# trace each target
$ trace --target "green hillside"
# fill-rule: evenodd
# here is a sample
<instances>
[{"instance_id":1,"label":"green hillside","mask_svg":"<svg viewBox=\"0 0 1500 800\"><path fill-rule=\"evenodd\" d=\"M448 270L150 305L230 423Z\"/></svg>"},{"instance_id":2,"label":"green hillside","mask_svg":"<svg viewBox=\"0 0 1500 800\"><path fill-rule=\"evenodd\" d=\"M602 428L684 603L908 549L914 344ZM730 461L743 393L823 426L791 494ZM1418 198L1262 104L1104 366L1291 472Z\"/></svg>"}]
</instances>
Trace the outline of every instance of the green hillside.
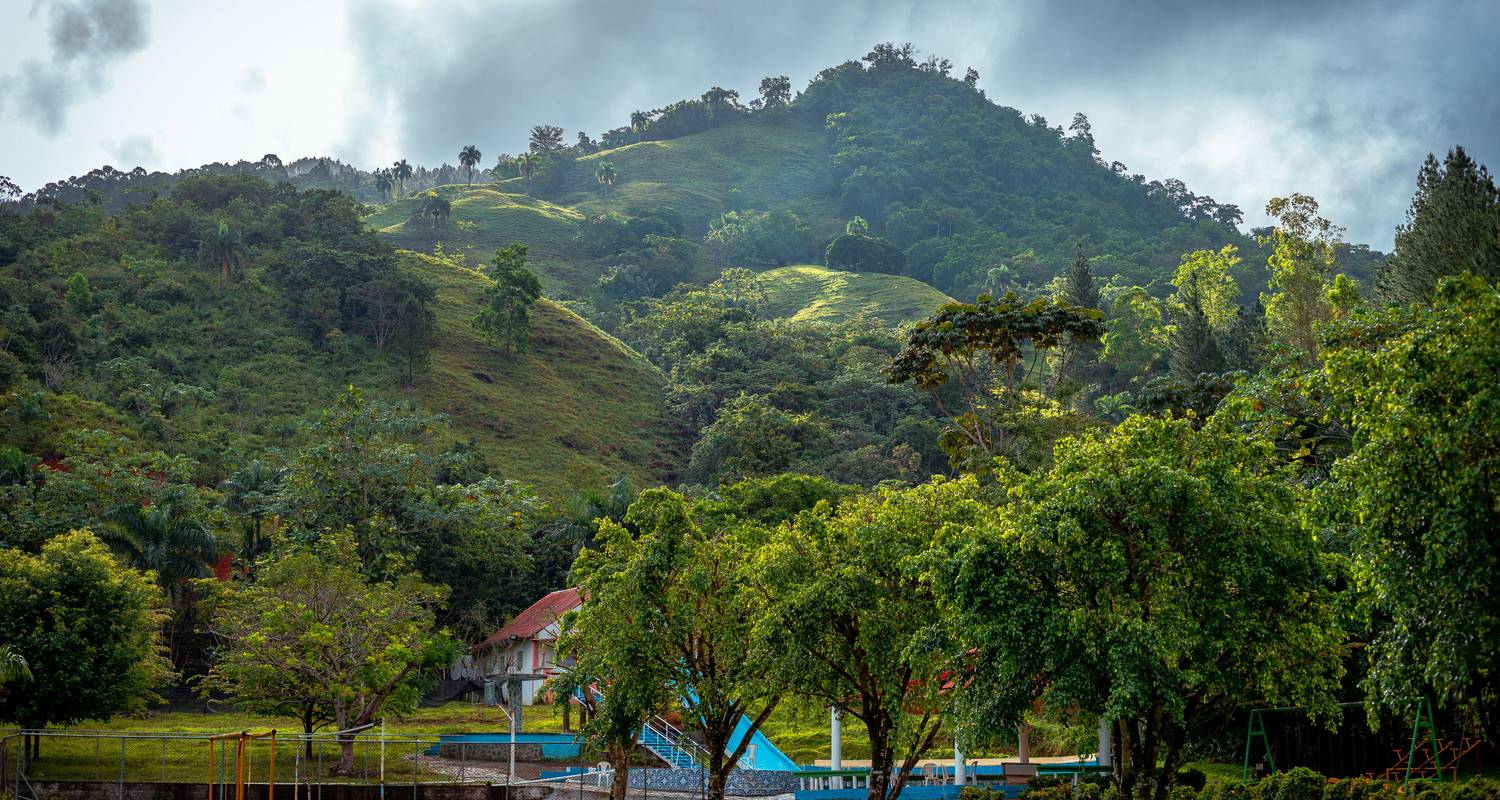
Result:
<instances>
[{"instance_id":1,"label":"green hillside","mask_svg":"<svg viewBox=\"0 0 1500 800\"><path fill-rule=\"evenodd\" d=\"M532 262L549 290L583 281L591 282L594 276L577 274L578 266L568 259L569 249L582 215L576 210L521 194L499 191L494 186L453 184L431 190L451 201L451 214L446 230L436 236L423 224L411 219L421 197L417 194L382 206L364 220L372 229L398 246L429 253L437 240L450 252L463 252L475 265L488 261L495 250L517 241L528 244Z\"/></svg>"},{"instance_id":2,"label":"green hillside","mask_svg":"<svg viewBox=\"0 0 1500 800\"><path fill-rule=\"evenodd\" d=\"M475 272L416 253L402 252L403 265L418 272L436 288L437 342L429 367L418 379L411 392L423 408L448 414L457 432L471 435L492 464L502 465L506 476L532 483L542 492L557 497L577 487L601 485L625 474L642 484L663 479L673 458L668 445L669 426L660 400L665 376L641 356L567 309L543 299L534 307L530 345L525 355L510 358L479 336L470 323L487 279Z\"/></svg>"},{"instance_id":3,"label":"green hillside","mask_svg":"<svg viewBox=\"0 0 1500 800\"><path fill-rule=\"evenodd\" d=\"M750 206L780 207L795 203L810 223L819 221L829 236L840 212L819 190L820 178L826 168L827 150L822 133L800 125L741 122L675 139L637 142L580 157L556 180L537 179L538 187L548 195L589 214L604 211L604 195L593 174L600 163L607 161L615 167L618 176L609 198L610 211L627 213L666 205L683 214L691 232L701 235L709 222L725 211L724 200L736 188ZM515 177L500 184L510 191L525 191L526 180Z\"/></svg>"},{"instance_id":4,"label":"green hillside","mask_svg":"<svg viewBox=\"0 0 1500 800\"><path fill-rule=\"evenodd\" d=\"M764 271L757 276L758 284L765 296L762 312L764 316L798 322L811 321L834 322L862 315L871 316L891 326L923 318L953 299L917 280L901 276L875 273L854 273L810 265L796 265Z\"/></svg>"}]
</instances>

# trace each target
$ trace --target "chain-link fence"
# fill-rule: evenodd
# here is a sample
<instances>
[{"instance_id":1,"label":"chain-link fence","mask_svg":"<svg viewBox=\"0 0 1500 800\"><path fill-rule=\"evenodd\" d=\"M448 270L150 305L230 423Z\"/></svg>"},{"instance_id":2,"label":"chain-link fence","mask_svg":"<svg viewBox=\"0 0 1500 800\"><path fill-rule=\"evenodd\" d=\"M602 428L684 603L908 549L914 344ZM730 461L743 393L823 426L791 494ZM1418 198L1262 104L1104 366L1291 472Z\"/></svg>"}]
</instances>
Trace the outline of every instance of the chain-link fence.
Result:
<instances>
[{"instance_id":1,"label":"chain-link fence","mask_svg":"<svg viewBox=\"0 0 1500 800\"><path fill-rule=\"evenodd\" d=\"M493 745L479 746L460 741L442 741L436 736L391 736L369 731L355 734L278 734L273 738L258 730L253 737L199 733L154 733L70 730L65 732L21 731L0 735L0 785L22 797L29 795L17 789L25 782L83 781L105 783L187 783L221 785L273 783L279 787L300 784L346 783L400 785L519 782L522 777L508 775L507 760Z\"/></svg>"}]
</instances>

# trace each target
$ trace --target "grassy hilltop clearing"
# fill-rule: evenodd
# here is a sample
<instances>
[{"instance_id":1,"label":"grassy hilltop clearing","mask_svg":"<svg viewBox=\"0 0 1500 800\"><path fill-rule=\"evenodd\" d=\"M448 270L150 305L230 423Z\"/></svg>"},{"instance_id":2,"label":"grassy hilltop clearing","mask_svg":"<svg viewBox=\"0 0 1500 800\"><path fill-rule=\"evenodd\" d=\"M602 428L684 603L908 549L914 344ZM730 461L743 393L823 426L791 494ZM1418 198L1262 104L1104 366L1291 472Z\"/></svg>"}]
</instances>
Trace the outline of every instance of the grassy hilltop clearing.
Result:
<instances>
[{"instance_id":1,"label":"grassy hilltop clearing","mask_svg":"<svg viewBox=\"0 0 1500 800\"><path fill-rule=\"evenodd\" d=\"M873 273L853 273L812 265L795 265L767 270L757 275L757 282L765 296L761 312L765 316L797 322L835 322L866 315L892 326L925 318L952 299L919 281L901 276Z\"/></svg>"}]
</instances>

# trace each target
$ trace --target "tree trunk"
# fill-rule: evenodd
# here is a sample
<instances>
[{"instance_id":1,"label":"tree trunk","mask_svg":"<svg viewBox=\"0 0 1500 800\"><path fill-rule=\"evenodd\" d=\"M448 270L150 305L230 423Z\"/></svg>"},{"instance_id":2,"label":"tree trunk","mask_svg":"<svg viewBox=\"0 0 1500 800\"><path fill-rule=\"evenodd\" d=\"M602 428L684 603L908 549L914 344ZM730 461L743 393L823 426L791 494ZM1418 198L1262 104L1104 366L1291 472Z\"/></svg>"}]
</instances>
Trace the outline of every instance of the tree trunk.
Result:
<instances>
[{"instance_id":1,"label":"tree trunk","mask_svg":"<svg viewBox=\"0 0 1500 800\"><path fill-rule=\"evenodd\" d=\"M314 731L313 710L313 706L309 704L304 707L302 718L304 734L304 758L311 762L313 758L312 735Z\"/></svg>"},{"instance_id":2,"label":"tree trunk","mask_svg":"<svg viewBox=\"0 0 1500 800\"><path fill-rule=\"evenodd\" d=\"M334 774L346 775L352 771L354 759L354 748L355 742L353 734L340 734L338 738L340 746L340 759L333 771ZM414 762L413 769L418 767Z\"/></svg>"},{"instance_id":3,"label":"tree trunk","mask_svg":"<svg viewBox=\"0 0 1500 800\"><path fill-rule=\"evenodd\" d=\"M890 732L885 713L877 710L873 714L867 711L865 718L870 743L871 761L871 769L869 774L867 796L868 800L885 800L890 784L892 762L891 753Z\"/></svg>"},{"instance_id":4,"label":"tree trunk","mask_svg":"<svg viewBox=\"0 0 1500 800\"><path fill-rule=\"evenodd\" d=\"M614 773L610 793L611 800L626 800L628 789L628 782L629 764L628 760L629 750L621 745L616 744L609 747L609 760Z\"/></svg>"}]
</instances>

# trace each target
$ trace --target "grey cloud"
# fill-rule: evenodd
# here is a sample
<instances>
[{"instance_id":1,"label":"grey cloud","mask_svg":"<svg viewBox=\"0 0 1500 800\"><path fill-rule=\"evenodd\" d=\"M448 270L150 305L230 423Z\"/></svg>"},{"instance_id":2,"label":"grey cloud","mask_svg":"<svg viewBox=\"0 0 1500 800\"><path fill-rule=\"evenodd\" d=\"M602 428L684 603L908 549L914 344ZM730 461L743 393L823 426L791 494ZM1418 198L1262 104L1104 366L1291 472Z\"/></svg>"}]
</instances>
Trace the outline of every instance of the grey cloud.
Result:
<instances>
[{"instance_id":1,"label":"grey cloud","mask_svg":"<svg viewBox=\"0 0 1500 800\"><path fill-rule=\"evenodd\" d=\"M46 5L49 15L48 39L51 53L51 62L32 60L22 64L17 74L0 79L0 97L22 117L29 120L47 135L55 135L63 129L69 107L81 100L101 93L107 86L109 68L122 59L144 48L149 42L148 12L142 0L53 0ZM31 13L36 14L45 4L33 3Z\"/></svg>"},{"instance_id":2,"label":"grey cloud","mask_svg":"<svg viewBox=\"0 0 1500 800\"><path fill-rule=\"evenodd\" d=\"M148 135L131 135L119 141L108 141L103 143L104 150L118 161L120 168L127 171L137 166L153 169L159 162L159 155L153 138Z\"/></svg>"},{"instance_id":3,"label":"grey cloud","mask_svg":"<svg viewBox=\"0 0 1500 800\"><path fill-rule=\"evenodd\" d=\"M366 3L351 11L349 26L360 70L373 94L361 130L388 109L402 156L428 163L453 161L460 146L476 142L490 159L501 150L521 150L529 126L548 122L592 134L624 124L632 110L656 107L718 84L752 94L760 76L787 73L800 89L819 69L861 56L878 40L906 41L982 72L981 85L994 101L1064 123L1074 110L1089 114L1105 158L1118 159L1153 178L1182 177L1197 192L1240 204L1253 217L1272 193L1308 192L1322 199L1327 216L1348 227L1350 238L1386 248L1413 189L1416 170L1425 154L1462 144L1493 167L1500 166L1500 98L1490 86L1500 72L1500 5L1455 0L1205 3L1198 0L988 3L903 0L833 0L722 5L676 0L634 3L536 0L501 4L441 3L418 9Z\"/></svg>"}]
</instances>

